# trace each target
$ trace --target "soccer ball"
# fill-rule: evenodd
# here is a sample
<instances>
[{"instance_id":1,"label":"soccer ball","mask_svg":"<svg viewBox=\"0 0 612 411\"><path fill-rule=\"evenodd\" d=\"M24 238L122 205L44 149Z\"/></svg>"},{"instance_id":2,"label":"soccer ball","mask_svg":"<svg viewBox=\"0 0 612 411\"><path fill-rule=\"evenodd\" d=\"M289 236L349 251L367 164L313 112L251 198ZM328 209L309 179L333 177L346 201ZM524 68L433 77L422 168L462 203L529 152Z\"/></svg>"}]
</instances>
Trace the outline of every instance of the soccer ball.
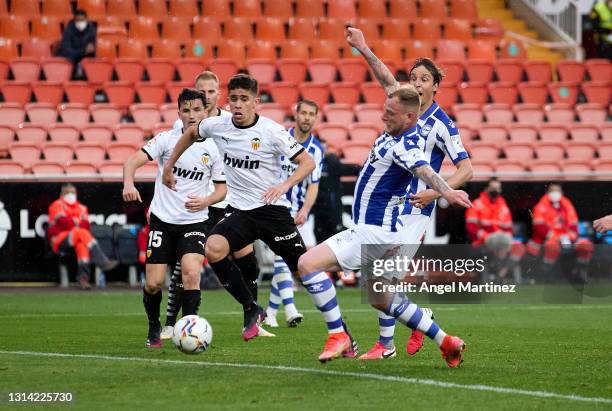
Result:
<instances>
[{"instance_id":1,"label":"soccer ball","mask_svg":"<svg viewBox=\"0 0 612 411\"><path fill-rule=\"evenodd\" d=\"M188 354L195 354L203 352L208 348L212 340L213 334L212 328L207 320L196 315L189 315L183 317L175 324L173 334L172 341L179 351Z\"/></svg>"}]
</instances>

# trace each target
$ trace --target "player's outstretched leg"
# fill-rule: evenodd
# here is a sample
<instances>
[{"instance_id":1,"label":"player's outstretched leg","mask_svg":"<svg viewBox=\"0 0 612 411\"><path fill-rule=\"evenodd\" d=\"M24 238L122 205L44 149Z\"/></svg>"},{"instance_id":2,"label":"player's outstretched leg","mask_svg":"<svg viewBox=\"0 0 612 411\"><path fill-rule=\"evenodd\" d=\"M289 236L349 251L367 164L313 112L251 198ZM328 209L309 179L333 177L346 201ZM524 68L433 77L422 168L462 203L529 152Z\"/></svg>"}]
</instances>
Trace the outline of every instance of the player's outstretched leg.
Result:
<instances>
[{"instance_id":1,"label":"player's outstretched leg","mask_svg":"<svg viewBox=\"0 0 612 411\"><path fill-rule=\"evenodd\" d=\"M271 290L270 301L272 304L267 311L268 317L273 316L269 323L274 323L278 326L276 319L276 313L274 309L275 304L277 309L276 300L280 298L285 308L286 323L288 327L296 327L303 319L303 315L297 311L294 301L293 282L291 273L289 268L281 257L276 256L275 261L275 272L273 278L273 282ZM278 296L274 295L275 289Z\"/></svg>"},{"instance_id":2,"label":"player's outstretched leg","mask_svg":"<svg viewBox=\"0 0 612 411\"><path fill-rule=\"evenodd\" d=\"M380 331L378 340L373 347L367 352L359 357L359 359L367 360L378 359L383 359L396 357L396 349L394 345L393 338L395 327L395 318L386 314L382 311L378 311L379 329Z\"/></svg>"},{"instance_id":3,"label":"player's outstretched leg","mask_svg":"<svg viewBox=\"0 0 612 411\"><path fill-rule=\"evenodd\" d=\"M148 334L146 344L147 348L162 348L162 341L160 337L161 328L160 317L160 309L162 298L162 294L161 287L165 276L166 268L166 264L147 264L146 269L146 281L143 290L143 303L148 319Z\"/></svg>"},{"instance_id":4,"label":"player's outstretched leg","mask_svg":"<svg viewBox=\"0 0 612 411\"><path fill-rule=\"evenodd\" d=\"M168 339L172 338L174 325L175 325L182 303L182 294L183 288L181 268L180 262L177 262L173 270L170 283L168 290L168 297L166 311L166 321L161 333L161 339Z\"/></svg>"},{"instance_id":5,"label":"player's outstretched leg","mask_svg":"<svg viewBox=\"0 0 612 411\"><path fill-rule=\"evenodd\" d=\"M458 366L462 361L462 353L466 348L465 343L458 337L447 335L423 310L413 303L403 294L397 294L393 297L393 301L385 308L385 313L394 317L396 320L414 330L418 330L436 342L448 367L452 368Z\"/></svg>"}]
</instances>

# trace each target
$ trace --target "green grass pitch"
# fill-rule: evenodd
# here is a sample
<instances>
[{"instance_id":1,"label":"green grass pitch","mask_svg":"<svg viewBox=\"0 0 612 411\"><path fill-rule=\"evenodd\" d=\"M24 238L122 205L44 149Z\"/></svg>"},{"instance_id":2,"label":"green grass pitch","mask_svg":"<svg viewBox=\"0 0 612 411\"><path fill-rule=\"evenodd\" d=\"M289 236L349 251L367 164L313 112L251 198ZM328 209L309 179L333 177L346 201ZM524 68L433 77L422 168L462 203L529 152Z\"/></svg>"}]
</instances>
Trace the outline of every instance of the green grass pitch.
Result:
<instances>
[{"instance_id":1,"label":"green grass pitch","mask_svg":"<svg viewBox=\"0 0 612 411\"><path fill-rule=\"evenodd\" d=\"M51 409L133 409L288 410L426 409L445 410L501 409L540 410L612 409L612 305L432 305L439 324L448 332L462 337L468 345L464 363L458 369L447 369L437 348L430 340L414 358L406 355L404 346L410 331L399 325L396 332L397 358L372 362L344 359L321 365L317 359L327 333L322 319L303 290L295 295L298 308L305 313L305 322L297 329L275 328L276 338L258 338L245 344L241 338L242 315L237 305L225 291L204 292L200 314L210 321L214 331L213 345L206 353L190 356L180 353L167 341L163 349L145 350L146 321L139 292L126 291L92 292L28 292L4 290L0 295L0 409L29 407L8 402L9 392L72 392L73 404L36 404ZM340 290L338 298L347 322L363 351L371 347L378 334L377 316L374 310L362 304L358 290ZM265 289L261 291L260 300L266 301ZM281 308L279 322L284 319Z\"/></svg>"}]
</instances>

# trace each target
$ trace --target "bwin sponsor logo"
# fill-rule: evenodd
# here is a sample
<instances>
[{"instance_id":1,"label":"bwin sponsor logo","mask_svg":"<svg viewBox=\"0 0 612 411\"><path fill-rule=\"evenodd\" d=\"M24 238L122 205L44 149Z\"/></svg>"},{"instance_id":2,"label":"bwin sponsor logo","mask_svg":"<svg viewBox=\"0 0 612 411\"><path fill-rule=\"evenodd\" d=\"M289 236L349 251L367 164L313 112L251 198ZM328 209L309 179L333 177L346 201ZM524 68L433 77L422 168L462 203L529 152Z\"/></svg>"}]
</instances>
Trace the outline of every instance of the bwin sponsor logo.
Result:
<instances>
[{"instance_id":1,"label":"bwin sponsor logo","mask_svg":"<svg viewBox=\"0 0 612 411\"><path fill-rule=\"evenodd\" d=\"M245 159L239 159L230 157L224 152L224 164L231 167L235 168L254 169L258 169L260 165L260 160L249 160L249 156L245 156Z\"/></svg>"},{"instance_id":2,"label":"bwin sponsor logo","mask_svg":"<svg viewBox=\"0 0 612 411\"><path fill-rule=\"evenodd\" d=\"M173 167L173 174L179 177L192 180L201 181L202 181L204 176L204 172L202 171L198 171L197 168L192 169L194 170L189 170L178 167L174 166L176 167Z\"/></svg>"}]
</instances>

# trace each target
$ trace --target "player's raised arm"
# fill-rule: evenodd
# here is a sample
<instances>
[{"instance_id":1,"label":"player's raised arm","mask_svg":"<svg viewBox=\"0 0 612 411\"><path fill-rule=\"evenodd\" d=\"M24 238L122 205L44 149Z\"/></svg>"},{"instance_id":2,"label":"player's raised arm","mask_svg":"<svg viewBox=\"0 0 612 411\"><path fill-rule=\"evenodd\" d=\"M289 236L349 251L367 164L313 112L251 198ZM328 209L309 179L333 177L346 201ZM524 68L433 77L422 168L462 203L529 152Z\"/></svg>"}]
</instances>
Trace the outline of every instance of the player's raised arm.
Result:
<instances>
[{"instance_id":1,"label":"player's raised arm","mask_svg":"<svg viewBox=\"0 0 612 411\"><path fill-rule=\"evenodd\" d=\"M174 166L182 154L199 138L198 130L199 124L198 126L186 128L177 142L169 159L164 166L162 180L163 184L176 192L176 180L173 175L172 172Z\"/></svg>"},{"instance_id":2,"label":"player's raised arm","mask_svg":"<svg viewBox=\"0 0 612 411\"><path fill-rule=\"evenodd\" d=\"M452 205L468 208L473 207L466 192L461 190L453 190L442 177L433 170L428 164L415 167L412 173L424 181L436 191Z\"/></svg>"},{"instance_id":3,"label":"player's raised arm","mask_svg":"<svg viewBox=\"0 0 612 411\"><path fill-rule=\"evenodd\" d=\"M400 87L400 85L391 72L381 60L371 51L366 42L362 31L356 28L348 27L347 30L347 40L350 45L358 50L362 54L374 73L375 76L385 91L388 96Z\"/></svg>"},{"instance_id":4,"label":"player's raised arm","mask_svg":"<svg viewBox=\"0 0 612 411\"><path fill-rule=\"evenodd\" d=\"M467 158L460 161L456 164L457 169L455 171L446 181L451 188L456 189L462 186L469 181L470 181L473 175L473 170L471 162L469 158ZM423 208L433 201L437 200L442 195L433 189L426 189L414 194L410 193L409 203L418 208Z\"/></svg>"},{"instance_id":5,"label":"player's raised arm","mask_svg":"<svg viewBox=\"0 0 612 411\"><path fill-rule=\"evenodd\" d=\"M311 155L302 149L296 156L290 159L298 165L298 166L292 175L282 183L267 190L263 195L263 199L266 204L273 204L292 187L307 177L315 168L315 162Z\"/></svg>"},{"instance_id":6,"label":"player's raised arm","mask_svg":"<svg viewBox=\"0 0 612 411\"><path fill-rule=\"evenodd\" d=\"M123 200L127 202L134 201L143 202L140 195L134 184L134 178L136 170L148 162L150 157L143 151L139 150L127 159L123 167L123 183L124 185L122 194Z\"/></svg>"}]
</instances>

